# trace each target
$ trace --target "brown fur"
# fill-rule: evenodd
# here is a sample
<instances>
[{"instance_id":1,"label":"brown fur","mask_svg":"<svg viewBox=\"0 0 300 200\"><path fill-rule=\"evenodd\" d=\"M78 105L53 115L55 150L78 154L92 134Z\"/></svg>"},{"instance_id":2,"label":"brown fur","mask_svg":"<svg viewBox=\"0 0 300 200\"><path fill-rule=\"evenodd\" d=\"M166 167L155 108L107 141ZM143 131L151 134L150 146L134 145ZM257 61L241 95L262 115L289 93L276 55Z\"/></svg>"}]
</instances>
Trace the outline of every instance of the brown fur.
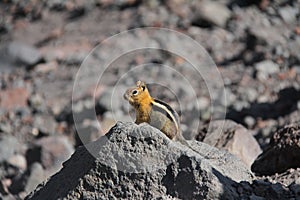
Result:
<instances>
[{"instance_id":1,"label":"brown fur","mask_svg":"<svg viewBox=\"0 0 300 200\"><path fill-rule=\"evenodd\" d=\"M145 122L159 129L160 130L171 139L175 138L180 133L179 126L178 114L167 104L161 101L152 98L145 83L141 81L136 82L136 87L130 88L125 92L124 97L135 109L136 113L136 119L135 123L139 124ZM160 108L163 112L156 110L158 107L155 105L162 105L165 109ZM174 116L173 120L165 110L171 111L169 113Z\"/></svg>"},{"instance_id":2,"label":"brown fur","mask_svg":"<svg viewBox=\"0 0 300 200\"><path fill-rule=\"evenodd\" d=\"M128 89L124 95L124 98L129 101L130 104L135 108L136 112L136 123L139 124L144 122L148 122L150 121L151 103L153 100L153 99L150 95L145 83L141 81L139 81L136 83L136 87L130 88ZM137 94L135 95L134 96L133 91L137 91Z\"/></svg>"},{"instance_id":3,"label":"brown fur","mask_svg":"<svg viewBox=\"0 0 300 200\"><path fill-rule=\"evenodd\" d=\"M134 107L136 111L136 121L135 123L139 124L145 122L157 128L163 132L166 136L173 140L177 140L177 141L203 156L207 157L189 144L184 138L181 133L180 126L180 121L178 115L169 105L162 101L155 99L151 97L145 83L141 81L138 81L135 87L129 89L125 92L124 97Z\"/></svg>"}]
</instances>

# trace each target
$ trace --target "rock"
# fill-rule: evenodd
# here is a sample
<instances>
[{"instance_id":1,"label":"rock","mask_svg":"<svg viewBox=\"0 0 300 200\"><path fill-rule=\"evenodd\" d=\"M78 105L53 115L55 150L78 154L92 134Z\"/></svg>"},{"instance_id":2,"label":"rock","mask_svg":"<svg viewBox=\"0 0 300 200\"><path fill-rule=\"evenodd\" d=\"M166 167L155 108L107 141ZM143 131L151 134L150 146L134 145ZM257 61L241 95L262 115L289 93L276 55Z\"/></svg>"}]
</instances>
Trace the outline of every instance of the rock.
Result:
<instances>
[{"instance_id":1,"label":"rock","mask_svg":"<svg viewBox=\"0 0 300 200\"><path fill-rule=\"evenodd\" d=\"M245 88L246 95L249 102L252 102L256 100L258 96L258 93L256 89L254 88L247 88L246 90Z\"/></svg>"},{"instance_id":2,"label":"rock","mask_svg":"<svg viewBox=\"0 0 300 200\"><path fill-rule=\"evenodd\" d=\"M45 107L50 109L50 112L54 114L54 115L58 115L66 107L70 104L71 95L72 93L71 87L73 85L68 82L70 81L63 81L65 82L59 80L55 80L55 82L50 83L46 81L42 83L39 83L39 84L36 91L43 96L44 101L40 108L43 109L45 105Z\"/></svg>"},{"instance_id":3,"label":"rock","mask_svg":"<svg viewBox=\"0 0 300 200\"><path fill-rule=\"evenodd\" d=\"M248 128L253 128L256 122L256 120L251 116L246 116L244 120L246 125L247 125Z\"/></svg>"},{"instance_id":4,"label":"rock","mask_svg":"<svg viewBox=\"0 0 300 200\"><path fill-rule=\"evenodd\" d=\"M266 80L269 76L270 75L274 74L279 72L279 65L270 60L265 60L260 62L256 64L255 63L255 68L257 72L257 78L260 80Z\"/></svg>"},{"instance_id":5,"label":"rock","mask_svg":"<svg viewBox=\"0 0 300 200\"><path fill-rule=\"evenodd\" d=\"M55 132L57 124L53 117L53 116L45 114L40 114L42 115L35 115L33 125L33 127L37 129L38 133L40 133L46 135L53 135Z\"/></svg>"},{"instance_id":6,"label":"rock","mask_svg":"<svg viewBox=\"0 0 300 200\"><path fill-rule=\"evenodd\" d=\"M98 3L104 6L111 6L123 8L129 7L139 3L142 0L119 0L115 1L115 0L110 1L104 0L98 0Z\"/></svg>"},{"instance_id":7,"label":"rock","mask_svg":"<svg viewBox=\"0 0 300 200\"><path fill-rule=\"evenodd\" d=\"M288 29L282 29L283 25L284 26L279 18L268 18L266 12L260 12L256 7L252 7L245 9L234 9L234 13L235 19L229 21L231 22L235 22L236 27L234 29L235 37L244 37L245 30L249 29L249 33L254 36L261 44L267 43L269 47L274 46L274 44L286 44L287 40L285 38L284 33L287 33ZM281 23L272 23L270 19L276 19ZM248 45L251 47L254 43ZM258 52L257 50L250 53ZM274 15L278 15L275 12Z\"/></svg>"},{"instance_id":8,"label":"rock","mask_svg":"<svg viewBox=\"0 0 300 200\"><path fill-rule=\"evenodd\" d=\"M16 62L20 62L26 65L31 66L35 64L41 60L42 58L41 54L40 54L39 50L32 46L25 44L21 42L13 41L15 42L11 42L8 46L8 50L9 56L11 56Z\"/></svg>"},{"instance_id":9,"label":"rock","mask_svg":"<svg viewBox=\"0 0 300 200\"><path fill-rule=\"evenodd\" d=\"M1 198L1 194L6 195L10 194L9 193L8 187L11 183L11 180L9 179L5 179L1 178L3 179L0 181L0 196Z\"/></svg>"},{"instance_id":10,"label":"rock","mask_svg":"<svg viewBox=\"0 0 300 200\"><path fill-rule=\"evenodd\" d=\"M7 162L13 166L18 167L20 169L25 171L27 167L27 163L25 157L23 155L19 154L14 154L16 155L11 156L8 160Z\"/></svg>"},{"instance_id":11,"label":"rock","mask_svg":"<svg viewBox=\"0 0 300 200\"><path fill-rule=\"evenodd\" d=\"M96 120L90 120L86 119L88 120L83 121L83 123L77 123L76 126L77 134L76 141L76 145L80 145L88 143L95 140L95 139L99 137L100 131L99 131L97 126L99 122Z\"/></svg>"},{"instance_id":12,"label":"rock","mask_svg":"<svg viewBox=\"0 0 300 200\"><path fill-rule=\"evenodd\" d=\"M54 71L58 69L58 63L55 61L53 61L51 62L39 64L36 66L35 67L35 71L42 74L48 73L52 71Z\"/></svg>"},{"instance_id":13,"label":"rock","mask_svg":"<svg viewBox=\"0 0 300 200\"><path fill-rule=\"evenodd\" d=\"M253 162L262 151L256 140L251 133L251 132L244 127L230 120L220 120L211 122L211 127L212 132L208 132L203 141L203 142L215 147L226 150L231 153L235 155L243 161L247 166L249 170ZM223 130L222 128L222 133L215 131L219 127L223 125L224 122Z\"/></svg>"},{"instance_id":14,"label":"rock","mask_svg":"<svg viewBox=\"0 0 300 200\"><path fill-rule=\"evenodd\" d=\"M195 18L193 21L195 22L193 23L197 23L198 20L204 20L208 22L221 27L225 27L228 20L231 16L231 11L224 5L214 1L209 1L205 0L205 1L199 1L196 7L197 10Z\"/></svg>"},{"instance_id":15,"label":"rock","mask_svg":"<svg viewBox=\"0 0 300 200\"><path fill-rule=\"evenodd\" d=\"M188 143L200 152L208 153L206 158L187 147L177 142L170 141L165 135L158 130L144 123L140 125L118 122L107 134L96 141L85 146L79 147L69 160L65 162L62 170L46 182L38 186L36 190L27 196L26 199L56 199L60 198L75 199L84 199L127 198L134 199L151 198L169 199L171 198L190 199L194 198L201 199L214 199L218 198L231 199L238 198L238 194L232 184L236 181L252 181L252 175L240 161L233 156L203 143L194 141Z\"/></svg>"},{"instance_id":16,"label":"rock","mask_svg":"<svg viewBox=\"0 0 300 200\"><path fill-rule=\"evenodd\" d=\"M279 65L270 60L265 60L260 62L255 65L255 68L257 72L257 78L262 81L267 79L269 75L271 75L275 73L278 73L280 69L279 70Z\"/></svg>"},{"instance_id":17,"label":"rock","mask_svg":"<svg viewBox=\"0 0 300 200\"><path fill-rule=\"evenodd\" d=\"M24 190L27 194L32 190L40 183L45 179L44 171L40 163L34 163L32 166L23 173L13 177L12 182L12 183L9 187L9 189L10 193L14 194L18 194L18 196L24 196ZM25 197L21 198L24 199L24 198Z\"/></svg>"},{"instance_id":18,"label":"rock","mask_svg":"<svg viewBox=\"0 0 300 200\"><path fill-rule=\"evenodd\" d=\"M45 175L43 167L39 163L35 163L31 166L30 170L30 174L27 180L25 188L25 192L29 193L30 192L34 190L38 184L42 183L45 179Z\"/></svg>"},{"instance_id":19,"label":"rock","mask_svg":"<svg viewBox=\"0 0 300 200\"><path fill-rule=\"evenodd\" d=\"M103 120L99 122L100 124L101 129L102 133L106 133L115 125L116 121L116 119L114 117L112 112L109 111L107 112L103 115ZM128 121L132 120L131 119L131 118L127 116L128 118L127 122ZM124 116L123 118L125 119L126 117Z\"/></svg>"},{"instance_id":20,"label":"rock","mask_svg":"<svg viewBox=\"0 0 300 200\"><path fill-rule=\"evenodd\" d=\"M174 13L179 16L184 20L184 19L188 18L191 13L190 5L185 2L187 1L183 0L166 0L165 3L167 7L168 8Z\"/></svg>"},{"instance_id":21,"label":"rock","mask_svg":"<svg viewBox=\"0 0 300 200\"><path fill-rule=\"evenodd\" d=\"M294 192L295 196L300 196L300 188L299 184L292 184L290 187L290 189ZM298 179L300 179L299 177Z\"/></svg>"},{"instance_id":22,"label":"rock","mask_svg":"<svg viewBox=\"0 0 300 200\"><path fill-rule=\"evenodd\" d=\"M15 153L19 151L20 145L18 141L15 137L11 136L5 136L1 138L0 143L0 162L4 161L13 156L14 154Z\"/></svg>"},{"instance_id":23,"label":"rock","mask_svg":"<svg viewBox=\"0 0 300 200\"><path fill-rule=\"evenodd\" d=\"M14 89L10 89L2 90L0 93L0 107L6 109L6 110L10 110L27 106L27 102L29 95L29 93L27 89L25 88L12 88Z\"/></svg>"},{"instance_id":24,"label":"rock","mask_svg":"<svg viewBox=\"0 0 300 200\"><path fill-rule=\"evenodd\" d=\"M1 199L4 200L16 200L16 197L13 195L10 194L5 196Z\"/></svg>"},{"instance_id":25,"label":"rock","mask_svg":"<svg viewBox=\"0 0 300 200\"><path fill-rule=\"evenodd\" d=\"M293 196L292 195L288 193L288 188L278 183L274 184L271 183L263 180L254 180L252 186L254 194L258 196L259 197L264 197L264 199L289 199Z\"/></svg>"},{"instance_id":26,"label":"rock","mask_svg":"<svg viewBox=\"0 0 300 200\"><path fill-rule=\"evenodd\" d=\"M47 110L46 104L45 101L40 94L33 94L29 97L28 101L30 106L34 111L39 112L46 112Z\"/></svg>"},{"instance_id":27,"label":"rock","mask_svg":"<svg viewBox=\"0 0 300 200\"><path fill-rule=\"evenodd\" d=\"M290 6L284 6L286 7L281 7L278 11L279 14L282 19L287 23L296 22L296 17L298 13L298 9Z\"/></svg>"},{"instance_id":28,"label":"rock","mask_svg":"<svg viewBox=\"0 0 300 200\"><path fill-rule=\"evenodd\" d=\"M263 72L269 75L269 74L273 74L279 72L279 68L278 64L277 64L270 60L265 60L260 62L255 65L255 69L260 72Z\"/></svg>"},{"instance_id":29,"label":"rock","mask_svg":"<svg viewBox=\"0 0 300 200\"><path fill-rule=\"evenodd\" d=\"M267 176L263 176L263 178L269 182L274 183L279 183L286 186L290 187L291 185L296 184L300 185L298 181L300 181L300 168L295 169L291 168L281 173L277 173L273 175Z\"/></svg>"},{"instance_id":30,"label":"rock","mask_svg":"<svg viewBox=\"0 0 300 200\"><path fill-rule=\"evenodd\" d=\"M79 101L73 104L72 108L74 114L74 112L79 113L80 116L82 116L79 121L84 121L86 119L94 119L91 117L91 113L96 112L97 108L97 104L95 105L92 99L87 98L87 99ZM105 111L101 110L101 114Z\"/></svg>"},{"instance_id":31,"label":"rock","mask_svg":"<svg viewBox=\"0 0 300 200\"><path fill-rule=\"evenodd\" d=\"M57 46L45 46L40 49L43 56L45 60L49 63L53 62L53 60L55 60L62 61L71 65L73 64L80 65L89 53L92 48L91 44L85 41L79 41L78 43L64 44Z\"/></svg>"},{"instance_id":32,"label":"rock","mask_svg":"<svg viewBox=\"0 0 300 200\"><path fill-rule=\"evenodd\" d=\"M12 133L13 129L12 125L9 123L0 123L0 131L5 133L10 134Z\"/></svg>"},{"instance_id":33,"label":"rock","mask_svg":"<svg viewBox=\"0 0 300 200\"><path fill-rule=\"evenodd\" d=\"M208 108L210 104L210 100L208 98L204 97L201 97L197 99L197 103L196 106L197 104L197 109L202 110L204 110Z\"/></svg>"},{"instance_id":34,"label":"rock","mask_svg":"<svg viewBox=\"0 0 300 200\"><path fill-rule=\"evenodd\" d=\"M300 160L298 159L300 156L300 126L299 122L294 124L286 125L285 127L279 130L275 133L271 139L269 146L255 161L251 167L251 170L257 174L262 175L271 175L276 173L280 173L290 168L295 168L300 167Z\"/></svg>"},{"instance_id":35,"label":"rock","mask_svg":"<svg viewBox=\"0 0 300 200\"><path fill-rule=\"evenodd\" d=\"M61 168L61 164L67 159L69 158L74 151L74 149L69 140L66 136L58 136L54 136L44 137L38 140L35 144L41 149L40 158L42 165L47 169L51 168L55 169L52 171L58 170Z\"/></svg>"}]
</instances>

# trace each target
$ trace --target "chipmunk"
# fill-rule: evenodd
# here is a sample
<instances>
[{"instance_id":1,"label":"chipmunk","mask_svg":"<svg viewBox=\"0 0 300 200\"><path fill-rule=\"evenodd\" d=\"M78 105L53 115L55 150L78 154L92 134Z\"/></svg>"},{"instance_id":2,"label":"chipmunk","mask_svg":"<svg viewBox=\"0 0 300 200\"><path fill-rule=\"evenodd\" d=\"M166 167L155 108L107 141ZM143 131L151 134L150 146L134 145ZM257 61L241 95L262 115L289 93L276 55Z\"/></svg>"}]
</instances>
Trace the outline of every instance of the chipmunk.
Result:
<instances>
[{"instance_id":1,"label":"chipmunk","mask_svg":"<svg viewBox=\"0 0 300 200\"><path fill-rule=\"evenodd\" d=\"M158 99L152 98L145 83L141 81L137 81L136 87L130 88L124 93L124 98L129 101L130 104L135 108L136 114L136 119L135 123L138 124L145 122L157 128L163 132L166 136L172 140L178 141L182 144L188 147L194 151L202 155L202 153L196 150L192 147L187 142L182 135L180 127L180 120L179 116L176 111L171 108L168 104Z\"/></svg>"}]
</instances>

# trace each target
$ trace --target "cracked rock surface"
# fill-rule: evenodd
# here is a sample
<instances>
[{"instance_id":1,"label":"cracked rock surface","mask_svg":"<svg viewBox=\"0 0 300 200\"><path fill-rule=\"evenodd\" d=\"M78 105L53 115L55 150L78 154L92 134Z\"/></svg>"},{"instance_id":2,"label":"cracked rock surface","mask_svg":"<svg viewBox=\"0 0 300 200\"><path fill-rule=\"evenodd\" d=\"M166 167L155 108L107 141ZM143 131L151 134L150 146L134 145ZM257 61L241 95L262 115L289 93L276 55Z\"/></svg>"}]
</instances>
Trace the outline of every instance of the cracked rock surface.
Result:
<instances>
[{"instance_id":1,"label":"cracked rock surface","mask_svg":"<svg viewBox=\"0 0 300 200\"><path fill-rule=\"evenodd\" d=\"M224 151L219 150L206 144L194 141L189 143L193 148L205 155L204 157L187 147L180 144L181 143L171 141L158 130L146 124L137 125L132 123L126 123L118 122L107 134L96 141L77 149L70 159L64 163L64 167L47 181L37 187L26 199L98 199L113 198L111 199L124 198L138 199L145 198L160 198L164 199L171 198L189 199L193 198L204 199L229 198L231 199L240 197L234 186L241 181L252 181L252 174L241 161L234 156Z\"/></svg>"}]
</instances>

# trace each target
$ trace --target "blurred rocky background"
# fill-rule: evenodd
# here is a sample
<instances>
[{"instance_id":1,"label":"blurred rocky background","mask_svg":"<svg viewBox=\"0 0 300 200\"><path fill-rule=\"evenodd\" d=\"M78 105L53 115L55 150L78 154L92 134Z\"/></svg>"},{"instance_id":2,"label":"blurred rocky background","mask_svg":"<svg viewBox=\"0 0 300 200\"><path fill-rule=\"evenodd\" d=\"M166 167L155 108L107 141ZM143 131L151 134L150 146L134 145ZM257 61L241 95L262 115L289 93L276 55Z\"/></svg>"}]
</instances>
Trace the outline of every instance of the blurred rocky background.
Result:
<instances>
[{"instance_id":1,"label":"blurred rocky background","mask_svg":"<svg viewBox=\"0 0 300 200\"><path fill-rule=\"evenodd\" d=\"M199 129L183 126L185 138L194 139L228 151L240 158L248 168L256 175L253 183L243 182L238 188L239 193L246 193L255 197L276 198L299 198L300 194L300 130L299 126L300 112L300 2L296 0L220 0L216 1L196 0L93 0L89 1L77 0L0 0L0 7L0 199L23 199L42 182L60 170L63 164L82 143L76 132L72 112L72 91L76 73L84 59L94 47L110 36L129 29L149 26L170 28L188 35L200 43L210 54L222 76L226 87L227 105L226 121L222 135L207 132L210 115L210 98L204 82L199 82L198 89ZM95 109L93 106L93 91L83 91L80 97L76 98L73 107L76 112L81 114L82 118L76 129L87 133L85 141L94 141L109 130L116 123L115 118L131 121L127 111L128 103L123 100L122 93L114 102L114 110L111 109L110 100L114 85L121 75L136 65L149 62L177 67L186 65L185 61L175 56L166 56L164 51L148 54L136 54L133 59L114 63L115 67L97 89ZM153 88L153 95L170 103L177 111L179 108L172 95ZM179 82L174 81L170 86L178 97L186 88ZM95 125L97 121L89 120L89 114L94 108L101 126L101 130ZM191 119L186 115L181 115L183 124ZM180 103L191 106L191 99L185 99ZM181 113L187 113L194 108L186 106ZM220 127L220 122L214 121L213 126ZM133 85L135 80L128 80Z\"/></svg>"}]
</instances>

